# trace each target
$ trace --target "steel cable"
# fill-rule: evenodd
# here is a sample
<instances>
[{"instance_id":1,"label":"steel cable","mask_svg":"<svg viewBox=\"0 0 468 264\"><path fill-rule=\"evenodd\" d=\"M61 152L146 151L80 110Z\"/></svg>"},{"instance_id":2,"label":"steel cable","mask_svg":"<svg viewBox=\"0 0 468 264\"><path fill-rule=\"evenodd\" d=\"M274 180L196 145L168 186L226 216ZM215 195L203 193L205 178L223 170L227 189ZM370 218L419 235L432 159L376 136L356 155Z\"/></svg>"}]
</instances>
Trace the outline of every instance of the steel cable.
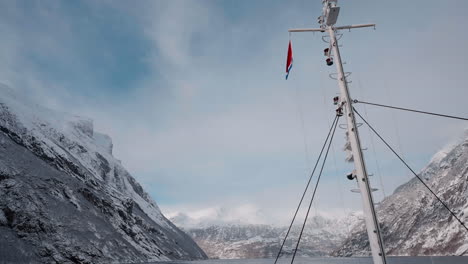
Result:
<instances>
[{"instance_id":1,"label":"steel cable","mask_svg":"<svg viewBox=\"0 0 468 264\"><path fill-rule=\"evenodd\" d=\"M338 124L339 116L338 115L335 119L333 130L328 145L327 150L325 154L318 178L312 195L308 208L299 236L293 255L291 262L291 264L293 264L302 236L308 217L317 190L321 177L327 158L335 133Z\"/></svg>"},{"instance_id":2,"label":"steel cable","mask_svg":"<svg viewBox=\"0 0 468 264\"><path fill-rule=\"evenodd\" d=\"M293 217L287 232L280 248L276 257L274 264L276 264L282 252L285 243L288 237L295 220L304 198L306 194L314 174L320 160L322 156L324 150L332 132L336 126L338 122L338 116L335 116L334 120L331 126L327 136L321 150L317 160L315 164L311 174L306 185L306 187L303 193L299 203Z\"/></svg>"},{"instance_id":3,"label":"steel cable","mask_svg":"<svg viewBox=\"0 0 468 264\"><path fill-rule=\"evenodd\" d=\"M433 196L442 204L459 223L468 231L468 227L465 224L448 206L442 199L438 197L438 196L417 174L401 157L383 138L360 114L353 106L354 113L355 112L380 139L397 157L414 175L424 186L424 187L428 189Z\"/></svg>"},{"instance_id":4,"label":"steel cable","mask_svg":"<svg viewBox=\"0 0 468 264\"><path fill-rule=\"evenodd\" d=\"M423 111L412 109L405 108L387 105L380 104L361 101L355 99L354 101L353 99L353 103L360 103L365 104L382 107L400 110L412 112L420 113L424 114L437 116L455 119L468 121L468 118L455 116L451 115L440 114L432 112Z\"/></svg>"}]
</instances>

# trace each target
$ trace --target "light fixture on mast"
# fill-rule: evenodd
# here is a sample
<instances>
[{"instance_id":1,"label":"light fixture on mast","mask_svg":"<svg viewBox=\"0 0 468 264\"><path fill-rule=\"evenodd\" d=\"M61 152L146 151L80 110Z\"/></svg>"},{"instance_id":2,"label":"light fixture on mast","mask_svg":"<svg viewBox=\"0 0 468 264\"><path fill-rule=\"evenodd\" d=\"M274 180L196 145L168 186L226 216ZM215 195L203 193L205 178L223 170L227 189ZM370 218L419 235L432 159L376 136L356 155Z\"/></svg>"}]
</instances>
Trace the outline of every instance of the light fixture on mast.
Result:
<instances>
[{"instance_id":1,"label":"light fixture on mast","mask_svg":"<svg viewBox=\"0 0 468 264\"><path fill-rule=\"evenodd\" d=\"M351 153L349 160L353 162L355 168L351 176L348 175L348 179L356 179L359 187L358 192L361 194L366 226L367 231L374 264L387 264L381 232L374 205L372 194L372 189L369 182L360 141L358 128L351 104L352 102L348 87L347 75L344 72L340 54L339 47L336 35L336 31L344 29L350 29L368 27L375 27L375 24L363 24L343 26L335 26L341 8L337 6L337 0L322 0L323 8L322 14L318 19L321 28L291 29L288 32L328 32L330 47L324 50L324 55L327 57L326 62L329 66L333 65L333 59L334 59L337 71L337 79L340 90L340 96L337 101L338 108L336 114L341 115L345 114L347 122L347 129L346 133L348 140L347 144L348 149Z\"/></svg>"}]
</instances>

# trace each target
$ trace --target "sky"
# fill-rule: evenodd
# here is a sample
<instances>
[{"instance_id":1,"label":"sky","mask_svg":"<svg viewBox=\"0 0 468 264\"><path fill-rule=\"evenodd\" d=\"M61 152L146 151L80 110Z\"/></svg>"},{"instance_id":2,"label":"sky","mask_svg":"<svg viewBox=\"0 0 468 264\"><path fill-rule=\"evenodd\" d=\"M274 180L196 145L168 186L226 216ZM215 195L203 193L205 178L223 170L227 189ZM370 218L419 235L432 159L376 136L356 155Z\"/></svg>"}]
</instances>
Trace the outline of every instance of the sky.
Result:
<instances>
[{"instance_id":1,"label":"sky","mask_svg":"<svg viewBox=\"0 0 468 264\"><path fill-rule=\"evenodd\" d=\"M244 219L248 222L282 224L288 221L299 199L334 115L332 99L338 92L337 83L328 77L336 69L325 65L323 50L326 46L319 33L287 33L288 28L317 27L316 18L321 14L321 1L249 1L245 0L179 1L66 1L0 1L0 81L50 108L93 118L95 130L111 135L114 145L114 154L157 202L167 216L182 212L194 217L229 215L228 219ZM468 117L467 98L468 37L463 33L468 22L468 2L463 0L444 1L387 1L355 0L338 2L341 8L338 24L377 23L376 29L358 29L343 32L340 41L345 70L352 73L350 87L352 98ZM359 109L416 171L422 169L436 152L457 140L468 126L465 122L357 105ZM344 130L338 129L314 204L314 214L344 214L361 208L360 197L349 191L356 185L344 177L352 168L352 164L344 162ZM361 132L369 172L374 174L371 183L380 189L374 195L377 201L411 178L409 173L363 125ZM287 45L290 39L293 47L294 65L288 80L284 80Z\"/></svg>"}]
</instances>

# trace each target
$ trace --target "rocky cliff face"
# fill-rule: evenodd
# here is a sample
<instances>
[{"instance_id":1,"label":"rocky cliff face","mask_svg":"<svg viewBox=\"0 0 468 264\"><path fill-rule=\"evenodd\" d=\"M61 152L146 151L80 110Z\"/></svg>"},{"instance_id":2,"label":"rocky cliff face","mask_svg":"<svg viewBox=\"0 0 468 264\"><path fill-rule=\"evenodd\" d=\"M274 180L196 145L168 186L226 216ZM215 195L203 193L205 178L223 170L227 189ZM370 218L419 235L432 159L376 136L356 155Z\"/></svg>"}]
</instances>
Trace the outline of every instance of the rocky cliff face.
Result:
<instances>
[{"instance_id":1,"label":"rocky cliff face","mask_svg":"<svg viewBox=\"0 0 468 264\"><path fill-rule=\"evenodd\" d=\"M468 233L429 192L416 178L415 178L396 189L394 193L385 199L378 208L378 214L384 236L384 241L388 254L395 255L468 255ZM457 215L463 222L468 223L468 133L461 142L436 154L428 165L419 174L425 181ZM362 223L333 255L340 256L369 255L369 246L363 224Z\"/></svg>"},{"instance_id":2,"label":"rocky cliff face","mask_svg":"<svg viewBox=\"0 0 468 264\"><path fill-rule=\"evenodd\" d=\"M109 136L94 132L92 120L56 112L39 106L20 97L7 87L1 86L0 94L0 262L32 262L39 261L49 263L98 263L179 259L201 259L206 257L203 251L184 233L163 216L155 202L151 198L112 154L112 142Z\"/></svg>"},{"instance_id":3,"label":"rocky cliff face","mask_svg":"<svg viewBox=\"0 0 468 264\"><path fill-rule=\"evenodd\" d=\"M244 224L238 223L230 223L206 225L199 227L193 227L185 215L178 215L172 219L176 225L181 224L187 226L184 230L190 235L207 254L211 258L229 259L246 258L275 258L287 231L287 227L275 227L267 225ZM361 217L357 214L351 214L346 221L343 219L331 219L318 216L313 217L309 220L304 232L298 252L298 256L325 256L330 254L347 237L349 230L347 225L353 225L360 222ZM294 250L300 230L300 226L294 226L283 249L283 255L290 255Z\"/></svg>"}]
</instances>

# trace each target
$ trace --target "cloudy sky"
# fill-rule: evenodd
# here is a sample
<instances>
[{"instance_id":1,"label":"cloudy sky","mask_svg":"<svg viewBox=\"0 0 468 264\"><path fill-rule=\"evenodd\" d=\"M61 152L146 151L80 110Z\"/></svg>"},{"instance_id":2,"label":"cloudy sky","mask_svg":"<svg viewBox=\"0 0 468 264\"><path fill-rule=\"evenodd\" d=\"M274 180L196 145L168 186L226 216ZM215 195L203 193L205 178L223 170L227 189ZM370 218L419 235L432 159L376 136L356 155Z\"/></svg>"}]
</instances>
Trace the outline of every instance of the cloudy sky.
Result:
<instances>
[{"instance_id":1,"label":"cloudy sky","mask_svg":"<svg viewBox=\"0 0 468 264\"><path fill-rule=\"evenodd\" d=\"M288 81L284 80L286 52L289 36L286 29L294 27L316 27L316 18L321 13L321 1L220 0L206 1L0 1L0 81L52 108L94 118L96 130L109 134L114 140L114 154L155 199L166 214L185 212L195 216L211 215L227 211L230 218L241 218L253 222L282 223L288 220L297 202L333 118L334 110L331 99L338 91L336 83L327 77L335 68L325 66L322 50L326 47L319 34L305 33L291 35L294 53L294 67ZM356 0L341 2L340 24L376 22L378 29L359 29L344 33L340 41L345 70L352 72L351 96L359 99L463 116L468 116L467 97L468 39L466 33L468 2L463 0L445 1L387 1ZM415 169L419 170L428 162L433 154L462 135L467 126L464 122L360 106L358 107ZM344 131L339 130L326 167L315 207L315 213L340 214L360 209L360 197L348 191L356 185L343 177L353 166L343 161L345 155L342 151ZM377 200L410 178L409 174L363 125L361 129L369 171L374 173L373 185L383 190L375 193Z\"/></svg>"}]
</instances>

